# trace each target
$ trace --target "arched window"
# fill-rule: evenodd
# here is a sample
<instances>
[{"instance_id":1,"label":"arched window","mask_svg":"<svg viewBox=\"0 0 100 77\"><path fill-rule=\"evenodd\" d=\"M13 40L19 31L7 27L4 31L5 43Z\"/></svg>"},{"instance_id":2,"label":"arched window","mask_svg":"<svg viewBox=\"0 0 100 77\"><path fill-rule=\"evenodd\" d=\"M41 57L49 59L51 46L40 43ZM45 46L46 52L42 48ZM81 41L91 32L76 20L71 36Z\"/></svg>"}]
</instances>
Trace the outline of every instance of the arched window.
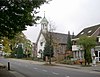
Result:
<instances>
[{"instance_id":1,"label":"arched window","mask_svg":"<svg viewBox=\"0 0 100 77\"><path fill-rule=\"evenodd\" d=\"M40 49L38 53L42 53L42 49Z\"/></svg>"}]
</instances>

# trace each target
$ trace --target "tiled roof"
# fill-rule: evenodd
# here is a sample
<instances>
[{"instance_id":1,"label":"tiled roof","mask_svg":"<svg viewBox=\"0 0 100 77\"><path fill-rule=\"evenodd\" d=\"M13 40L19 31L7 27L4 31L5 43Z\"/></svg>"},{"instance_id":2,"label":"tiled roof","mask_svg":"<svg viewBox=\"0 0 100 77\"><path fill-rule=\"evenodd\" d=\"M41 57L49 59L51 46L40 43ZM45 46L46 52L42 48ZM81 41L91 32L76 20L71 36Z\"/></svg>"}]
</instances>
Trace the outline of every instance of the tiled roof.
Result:
<instances>
[{"instance_id":1,"label":"tiled roof","mask_svg":"<svg viewBox=\"0 0 100 77\"><path fill-rule=\"evenodd\" d=\"M91 36L99 27L100 29L100 24L98 25L96 25L91 27L85 28L76 36L75 37L75 38L79 38L79 37L84 35Z\"/></svg>"}]
</instances>

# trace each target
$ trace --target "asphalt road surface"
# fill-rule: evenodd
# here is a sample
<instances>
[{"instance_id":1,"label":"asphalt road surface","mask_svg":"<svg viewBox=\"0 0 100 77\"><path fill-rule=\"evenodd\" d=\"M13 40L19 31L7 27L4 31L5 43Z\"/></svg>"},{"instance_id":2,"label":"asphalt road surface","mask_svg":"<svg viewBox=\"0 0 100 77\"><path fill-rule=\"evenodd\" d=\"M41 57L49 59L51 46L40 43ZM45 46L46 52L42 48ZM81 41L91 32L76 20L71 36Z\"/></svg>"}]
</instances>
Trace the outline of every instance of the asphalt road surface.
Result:
<instances>
[{"instance_id":1,"label":"asphalt road surface","mask_svg":"<svg viewBox=\"0 0 100 77\"><path fill-rule=\"evenodd\" d=\"M70 68L57 66L48 66L41 64L40 64L30 61L25 60L11 59L0 58L0 62L6 65L9 63L7 62L10 62L11 68L12 71L16 71L21 74L25 76L26 77L100 77L100 74L98 74L91 72L83 71L79 69Z\"/></svg>"}]
</instances>

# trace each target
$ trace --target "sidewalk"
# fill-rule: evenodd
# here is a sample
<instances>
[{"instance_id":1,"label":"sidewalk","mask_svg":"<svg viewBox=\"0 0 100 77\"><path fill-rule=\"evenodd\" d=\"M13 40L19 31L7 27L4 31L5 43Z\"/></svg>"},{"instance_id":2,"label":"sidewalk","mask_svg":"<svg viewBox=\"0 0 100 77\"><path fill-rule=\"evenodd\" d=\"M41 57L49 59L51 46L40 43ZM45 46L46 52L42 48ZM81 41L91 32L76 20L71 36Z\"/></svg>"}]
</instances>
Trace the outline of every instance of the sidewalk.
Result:
<instances>
[{"instance_id":1,"label":"sidewalk","mask_svg":"<svg viewBox=\"0 0 100 77\"><path fill-rule=\"evenodd\" d=\"M0 69L5 69L7 67L1 63L0 64Z\"/></svg>"},{"instance_id":2,"label":"sidewalk","mask_svg":"<svg viewBox=\"0 0 100 77\"><path fill-rule=\"evenodd\" d=\"M8 71L6 67L6 66L1 63L0 64L0 77L16 77Z\"/></svg>"},{"instance_id":3,"label":"sidewalk","mask_svg":"<svg viewBox=\"0 0 100 77\"><path fill-rule=\"evenodd\" d=\"M6 70L1 70L0 68L0 77L17 77L11 73L10 72Z\"/></svg>"},{"instance_id":4,"label":"sidewalk","mask_svg":"<svg viewBox=\"0 0 100 77\"><path fill-rule=\"evenodd\" d=\"M8 71L6 66L1 63L0 64L0 77L24 77L24 76L17 72L12 70Z\"/></svg>"},{"instance_id":5,"label":"sidewalk","mask_svg":"<svg viewBox=\"0 0 100 77\"><path fill-rule=\"evenodd\" d=\"M79 69L79 70L92 72L99 73L100 75L100 63L99 63L95 66L85 67L87 66L77 65L71 65L63 64L53 63L56 65L63 67L71 68L75 69Z\"/></svg>"},{"instance_id":6,"label":"sidewalk","mask_svg":"<svg viewBox=\"0 0 100 77\"><path fill-rule=\"evenodd\" d=\"M51 63L55 66L65 67L68 68L79 69L79 70L91 72L100 73L100 63L96 64L96 66L89 66L85 67L87 66L77 65L73 65L61 64L53 62ZM44 62L33 61L29 61L34 64L38 64L42 65L46 63Z\"/></svg>"}]
</instances>

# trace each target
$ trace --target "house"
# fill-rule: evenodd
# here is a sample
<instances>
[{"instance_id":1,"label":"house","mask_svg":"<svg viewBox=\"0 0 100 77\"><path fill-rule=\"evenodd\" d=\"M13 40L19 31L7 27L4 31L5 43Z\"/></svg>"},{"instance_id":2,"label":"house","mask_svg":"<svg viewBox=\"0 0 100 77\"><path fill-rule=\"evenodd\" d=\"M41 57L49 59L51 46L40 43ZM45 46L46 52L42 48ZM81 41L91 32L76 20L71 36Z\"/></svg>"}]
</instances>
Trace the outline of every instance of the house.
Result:
<instances>
[{"instance_id":1,"label":"house","mask_svg":"<svg viewBox=\"0 0 100 77\"><path fill-rule=\"evenodd\" d=\"M79 38L80 37L84 35L89 36L87 37L92 37L92 36L96 37L97 41L96 39L97 45L96 44L94 52L96 56L96 61L99 62L100 62L100 24L98 25L93 26L83 29L78 35L77 34L73 40L72 38L73 45L72 46L72 50L74 59L77 59L84 58L84 51L80 45L77 45L77 42L76 42ZM91 52L92 54L94 53L92 52Z\"/></svg>"},{"instance_id":2,"label":"house","mask_svg":"<svg viewBox=\"0 0 100 77\"><path fill-rule=\"evenodd\" d=\"M67 43L67 39L68 35L66 34L59 33L53 32L48 30L48 23L49 23L45 17L45 15L41 22L41 29L38 37L36 43L36 54L37 58L43 58L43 53L46 41L46 35L50 36L50 34L52 38L51 38L53 41L53 45L54 51L53 49L54 53L54 56L56 60L60 57L62 57L59 59L63 59L65 54ZM50 37L47 38L50 39Z\"/></svg>"},{"instance_id":3,"label":"house","mask_svg":"<svg viewBox=\"0 0 100 77\"><path fill-rule=\"evenodd\" d=\"M2 52L3 48L3 46L4 45L0 44L0 56L4 55L3 54L3 50Z\"/></svg>"}]
</instances>

